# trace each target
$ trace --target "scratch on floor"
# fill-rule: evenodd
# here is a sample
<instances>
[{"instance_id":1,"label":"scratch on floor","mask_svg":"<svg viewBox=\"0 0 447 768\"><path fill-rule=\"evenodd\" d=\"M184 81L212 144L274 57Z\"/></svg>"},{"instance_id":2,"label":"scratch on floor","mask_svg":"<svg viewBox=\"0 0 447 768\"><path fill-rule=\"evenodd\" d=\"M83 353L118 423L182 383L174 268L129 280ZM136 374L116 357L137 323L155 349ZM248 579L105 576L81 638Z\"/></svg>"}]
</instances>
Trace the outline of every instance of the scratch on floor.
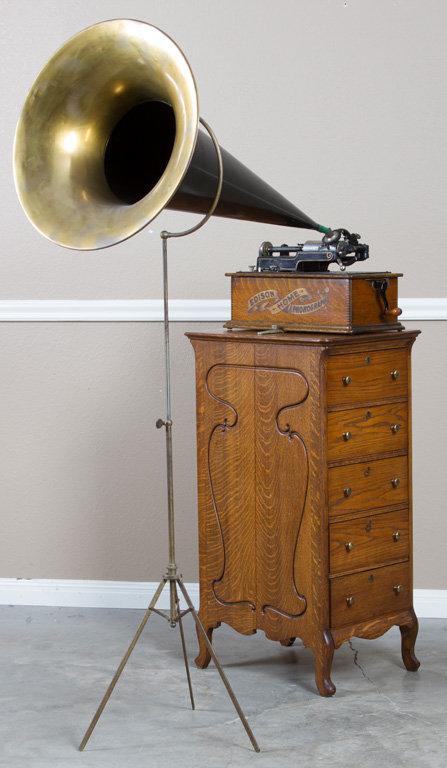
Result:
<instances>
[{"instance_id":1,"label":"scratch on floor","mask_svg":"<svg viewBox=\"0 0 447 768\"><path fill-rule=\"evenodd\" d=\"M354 655L353 661L355 666L359 669L363 677L375 688L376 692L388 702L392 706L394 710L400 714L417 720L429 726L433 727L434 723L410 712L401 709L398 704L382 691L382 690L372 679L367 673L365 669L359 661L358 658L359 654L359 650L354 647L351 640L348 640L349 646Z\"/></svg>"}]
</instances>

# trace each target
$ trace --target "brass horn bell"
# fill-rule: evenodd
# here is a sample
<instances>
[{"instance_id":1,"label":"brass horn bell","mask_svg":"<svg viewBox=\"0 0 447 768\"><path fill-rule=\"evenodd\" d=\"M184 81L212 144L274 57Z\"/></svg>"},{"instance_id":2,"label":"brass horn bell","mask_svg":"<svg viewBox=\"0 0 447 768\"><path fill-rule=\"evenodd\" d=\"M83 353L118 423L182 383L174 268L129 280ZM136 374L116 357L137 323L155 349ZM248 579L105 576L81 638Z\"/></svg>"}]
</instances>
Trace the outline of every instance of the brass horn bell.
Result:
<instances>
[{"instance_id":1,"label":"brass horn bell","mask_svg":"<svg viewBox=\"0 0 447 768\"><path fill-rule=\"evenodd\" d=\"M83 250L103 248L124 240L142 229L165 208L206 214L214 198L218 177L216 154L211 139L199 129L199 112L197 87L187 59L173 40L158 28L140 21L117 19L96 24L75 35L53 56L38 76L26 100L16 131L14 150L14 176L19 199L29 219L42 235L63 246ZM326 231L223 149L223 188L214 215Z\"/></svg>"}]
</instances>

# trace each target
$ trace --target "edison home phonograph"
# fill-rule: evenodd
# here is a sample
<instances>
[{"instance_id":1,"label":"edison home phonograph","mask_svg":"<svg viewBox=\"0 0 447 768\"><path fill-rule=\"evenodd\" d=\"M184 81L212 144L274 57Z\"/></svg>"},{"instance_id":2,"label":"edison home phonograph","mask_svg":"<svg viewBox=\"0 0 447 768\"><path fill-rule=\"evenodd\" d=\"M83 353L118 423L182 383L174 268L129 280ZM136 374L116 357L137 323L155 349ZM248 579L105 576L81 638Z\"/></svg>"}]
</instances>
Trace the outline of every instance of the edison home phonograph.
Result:
<instances>
[{"instance_id":1,"label":"edison home phonograph","mask_svg":"<svg viewBox=\"0 0 447 768\"><path fill-rule=\"evenodd\" d=\"M83 750L152 612L179 628L192 708L194 703L182 622L190 611L196 624L200 648L197 664L203 667L213 660L255 750L260 749L212 647L212 632L223 621L246 635L262 629L268 637L289 646L297 636L314 651L317 688L323 696L336 692L329 673L334 649L352 636L376 637L395 623L401 627L403 660L407 669L417 669L414 647L418 624L412 607L410 413L410 350L417 332L405 332L398 320L397 273L349 272L345 268L368 258L368 248L355 233L317 224L219 146L211 127L200 117L196 82L184 54L167 34L144 22L119 19L102 22L73 36L44 67L28 95L16 130L14 169L17 192L27 216L42 235L67 248L86 250L109 247L138 233L165 208L204 214L197 225L180 232L162 232L166 414L155 425L165 431L169 543L168 567L80 745ZM190 335L197 359L199 527L200 533L200 612L196 612L177 567L175 554L168 295L168 240L194 233L213 215L316 230L323 238L289 246L263 243L253 269L232 274L232 317L223 333ZM170 590L170 611L160 611L156 604L166 583ZM187 610L180 609L179 593L185 598Z\"/></svg>"}]
</instances>

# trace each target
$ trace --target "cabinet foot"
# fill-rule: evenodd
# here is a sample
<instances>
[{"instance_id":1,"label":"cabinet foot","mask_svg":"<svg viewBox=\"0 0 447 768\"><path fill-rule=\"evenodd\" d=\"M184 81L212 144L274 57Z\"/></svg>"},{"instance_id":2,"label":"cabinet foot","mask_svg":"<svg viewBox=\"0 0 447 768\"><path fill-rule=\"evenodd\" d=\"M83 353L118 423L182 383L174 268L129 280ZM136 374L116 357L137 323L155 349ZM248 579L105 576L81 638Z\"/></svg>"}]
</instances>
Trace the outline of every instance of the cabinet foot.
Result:
<instances>
[{"instance_id":1,"label":"cabinet foot","mask_svg":"<svg viewBox=\"0 0 447 768\"><path fill-rule=\"evenodd\" d=\"M330 630L324 630L316 637L313 648L315 668L315 679L317 688L321 696L328 697L335 694L336 688L331 679L331 669L334 652L334 643Z\"/></svg>"},{"instance_id":2,"label":"cabinet foot","mask_svg":"<svg viewBox=\"0 0 447 768\"><path fill-rule=\"evenodd\" d=\"M196 627L196 630L199 647L199 653L195 659L195 665L199 668L203 669L207 668L209 664L211 659L211 655L207 647L202 634ZM212 638L214 627L205 627L207 636L210 642L212 642Z\"/></svg>"},{"instance_id":3,"label":"cabinet foot","mask_svg":"<svg viewBox=\"0 0 447 768\"><path fill-rule=\"evenodd\" d=\"M415 671L419 668L420 663L415 654L415 645L418 632L418 620L413 609L411 609L409 622L402 625L400 625L401 639L401 649L403 662L407 670L411 671Z\"/></svg>"}]
</instances>

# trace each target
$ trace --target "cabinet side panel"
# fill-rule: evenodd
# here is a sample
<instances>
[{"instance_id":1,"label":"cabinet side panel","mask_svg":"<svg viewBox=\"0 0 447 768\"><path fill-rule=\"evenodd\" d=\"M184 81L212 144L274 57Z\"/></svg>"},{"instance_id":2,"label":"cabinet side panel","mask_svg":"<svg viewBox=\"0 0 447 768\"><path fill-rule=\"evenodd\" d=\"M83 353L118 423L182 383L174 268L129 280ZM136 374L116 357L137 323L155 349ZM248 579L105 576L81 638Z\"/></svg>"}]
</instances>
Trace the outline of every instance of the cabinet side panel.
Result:
<instances>
[{"instance_id":1,"label":"cabinet side panel","mask_svg":"<svg viewBox=\"0 0 447 768\"><path fill-rule=\"evenodd\" d=\"M313 633L327 621L327 596L325 514L325 485L320 403L320 368L321 350L303 346L289 347L277 344L255 346L256 373L255 386L256 491L257 575L257 623L272 640L298 636L308 644L312 643Z\"/></svg>"},{"instance_id":2,"label":"cabinet side panel","mask_svg":"<svg viewBox=\"0 0 447 768\"><path fill-rule=\"evenodd\" d=\"M223 620L242 633L254 632L255 627L256 582L255 577L255 488L253 418L254 378L252 345L195 340L197 388L198 501L199 507L200 592L200 613L205 625L212 626Z\"/></svg>"}]
</instances>

